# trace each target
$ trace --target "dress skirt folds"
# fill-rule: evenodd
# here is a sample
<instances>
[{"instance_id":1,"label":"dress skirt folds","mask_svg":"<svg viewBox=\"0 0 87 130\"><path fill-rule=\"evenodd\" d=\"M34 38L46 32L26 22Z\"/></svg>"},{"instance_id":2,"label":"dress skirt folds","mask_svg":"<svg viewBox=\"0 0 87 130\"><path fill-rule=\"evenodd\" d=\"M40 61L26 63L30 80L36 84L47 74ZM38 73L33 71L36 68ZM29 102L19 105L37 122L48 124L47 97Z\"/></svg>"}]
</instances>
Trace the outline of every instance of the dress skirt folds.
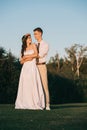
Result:
<instances>
[{"instance_id":1,"label":"dress skirt folds","mask_svg":"<svg viewBox=\"0 0 87 130\"><path fill-rule=\"evenodd\" d=\"M43 110L45 108L45 104L44 93L43 88L42 86L40 77L38 69L36 65L36 59L31 60L33 61L28 61L23 64L20 76L18 89L17 96L15 104L15 109L39 109ZM28 50L23 54L25 55L29 55L35 52L32 50Z\"/></svg>"}]
</instances>

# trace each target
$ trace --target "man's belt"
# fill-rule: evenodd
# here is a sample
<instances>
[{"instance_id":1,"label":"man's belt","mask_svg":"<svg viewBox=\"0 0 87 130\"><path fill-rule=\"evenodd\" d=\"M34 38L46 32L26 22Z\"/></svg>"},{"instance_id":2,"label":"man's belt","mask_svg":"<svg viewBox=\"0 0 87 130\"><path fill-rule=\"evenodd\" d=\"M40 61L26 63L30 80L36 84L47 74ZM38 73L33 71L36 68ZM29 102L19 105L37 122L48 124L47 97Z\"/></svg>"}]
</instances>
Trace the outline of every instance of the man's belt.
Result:
<instances>
[{"instance_id":1,"label":"man's belt","mask_svg":"<svg viewBox=\"0 0 87 130\"><path fill-rule=\"evenodd\" d=\"M41 63L35 63L38 65L43 65L47 63L45 62Z\"/></svg>"}]
</instances>

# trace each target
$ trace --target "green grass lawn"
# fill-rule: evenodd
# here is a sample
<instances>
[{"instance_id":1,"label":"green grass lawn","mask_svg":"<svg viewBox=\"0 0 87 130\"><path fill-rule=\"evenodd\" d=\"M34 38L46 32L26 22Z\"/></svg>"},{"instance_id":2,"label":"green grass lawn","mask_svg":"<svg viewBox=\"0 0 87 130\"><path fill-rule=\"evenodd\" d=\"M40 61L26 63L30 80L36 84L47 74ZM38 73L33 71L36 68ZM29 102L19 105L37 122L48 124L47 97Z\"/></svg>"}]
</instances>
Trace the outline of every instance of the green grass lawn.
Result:
<instances>
[{"instance_id":1,"label":"green grass lawn","mask_svg":"<svg viewBox=\"0 0 87 130\"><path fill-rule=\"evenodd\" d=\"M45 111L37 110L33 110L35 111L29 110L16 110L14 109L14 105L6 104L8 105L0 105L0 130L87 130L87 103L80 103L76 104L70 104L56 105L52 105L51 107L51 111L49 111L43 110Z\"/></svg>"}]
</instances>

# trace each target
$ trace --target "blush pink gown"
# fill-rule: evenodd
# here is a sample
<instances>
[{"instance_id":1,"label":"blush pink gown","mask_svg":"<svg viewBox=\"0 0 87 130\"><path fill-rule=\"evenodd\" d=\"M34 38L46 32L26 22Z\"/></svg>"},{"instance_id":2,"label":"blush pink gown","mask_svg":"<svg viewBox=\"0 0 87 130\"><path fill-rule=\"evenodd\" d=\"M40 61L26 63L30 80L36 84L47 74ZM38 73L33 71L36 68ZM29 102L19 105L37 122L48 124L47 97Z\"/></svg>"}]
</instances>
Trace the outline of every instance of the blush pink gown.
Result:
<instances>
[{"instance_id":1,"label":"blush pink gown","mask_svg":"<svg viewBox=\"0 0 87 130\"><path fill-rule=\"evenodd\" d=\"M28 61L24 63L21 71L19 83L17 96L15 104L15 109L39 109L43 110L45 107L45 103L44 94L41 82L39 73L38 69L36 65L36 59L31 60L33 61ZM35 50L26 50L28 51L24 52L24 55L29 55L35 52L33 51Z\"/></svg>"}]
</instances>

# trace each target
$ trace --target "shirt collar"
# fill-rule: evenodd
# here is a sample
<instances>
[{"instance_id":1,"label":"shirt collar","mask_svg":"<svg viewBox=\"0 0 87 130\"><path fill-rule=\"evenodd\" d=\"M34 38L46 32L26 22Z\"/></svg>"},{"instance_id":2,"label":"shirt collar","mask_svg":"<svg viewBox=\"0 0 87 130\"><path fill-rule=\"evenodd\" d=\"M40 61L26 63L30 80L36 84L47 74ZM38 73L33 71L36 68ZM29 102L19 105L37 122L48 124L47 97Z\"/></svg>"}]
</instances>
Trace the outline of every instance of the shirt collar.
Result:
<instances>
[{"instance_id":1,"label":"shirt collar","mask_svg":"<svg viewBox=\"0 0 87 130\"><path fill-rule=\"evenodd\" d=\"M43 42L43 38L41 41L36 43L38 46L38 43L42 44Z\"/></svg>"}]
</instances>

